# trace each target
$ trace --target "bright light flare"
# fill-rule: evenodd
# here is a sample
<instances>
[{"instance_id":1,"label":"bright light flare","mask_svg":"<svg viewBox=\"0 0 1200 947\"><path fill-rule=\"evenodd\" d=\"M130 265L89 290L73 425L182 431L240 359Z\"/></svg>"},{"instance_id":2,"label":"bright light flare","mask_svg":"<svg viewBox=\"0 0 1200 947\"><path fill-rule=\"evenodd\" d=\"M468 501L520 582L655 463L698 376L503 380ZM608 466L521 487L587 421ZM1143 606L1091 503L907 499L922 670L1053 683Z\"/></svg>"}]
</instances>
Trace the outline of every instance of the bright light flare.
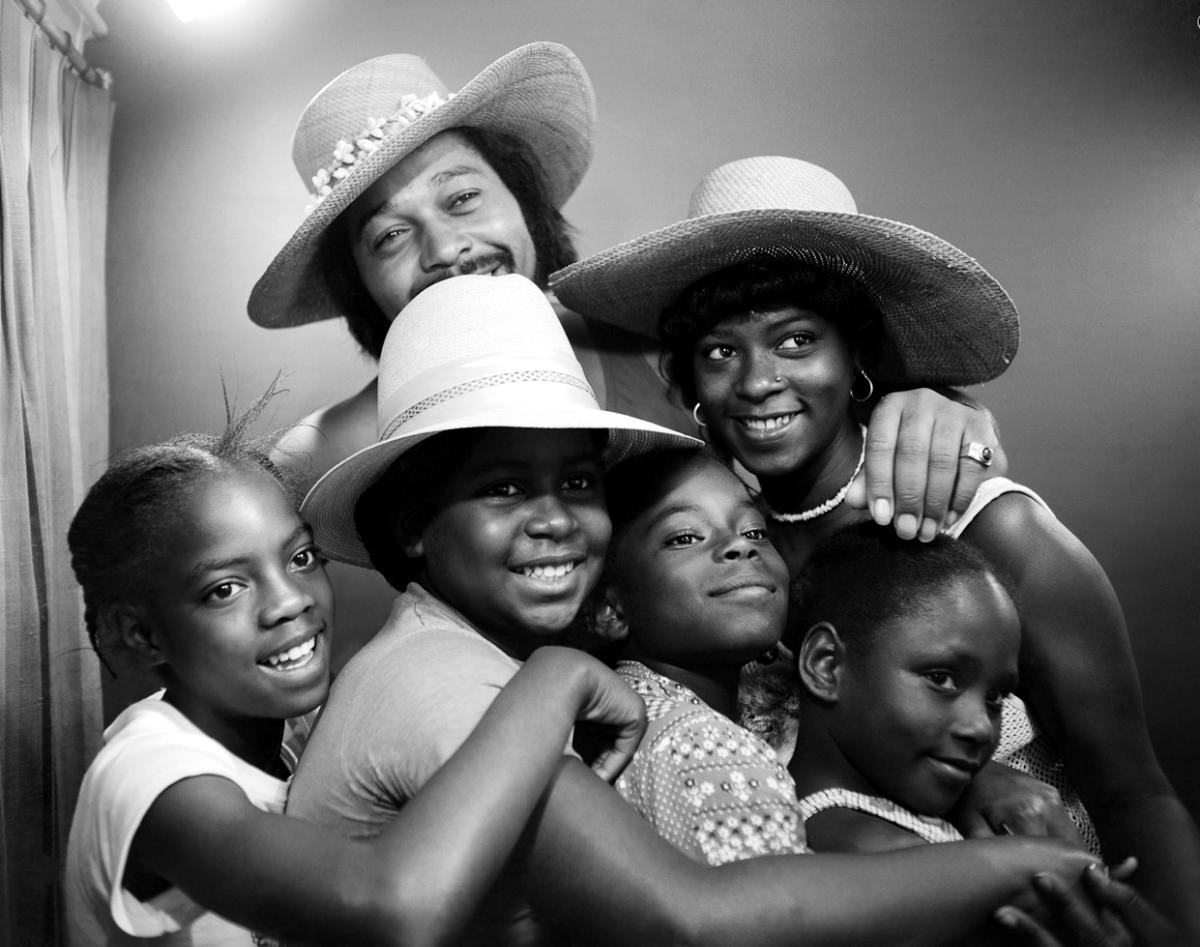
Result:
<instances>
[{"instance_id":1,"label":"bright light flare","mask_svg":"<svg viewBox=\"0 0 1200 947\"><path fill-rule=\"evenodd\" d=\"M188 23L196 19L221 15L242 4L245 0L167 0L169 6L182 23Z\"/></svg>"}]
</instances>

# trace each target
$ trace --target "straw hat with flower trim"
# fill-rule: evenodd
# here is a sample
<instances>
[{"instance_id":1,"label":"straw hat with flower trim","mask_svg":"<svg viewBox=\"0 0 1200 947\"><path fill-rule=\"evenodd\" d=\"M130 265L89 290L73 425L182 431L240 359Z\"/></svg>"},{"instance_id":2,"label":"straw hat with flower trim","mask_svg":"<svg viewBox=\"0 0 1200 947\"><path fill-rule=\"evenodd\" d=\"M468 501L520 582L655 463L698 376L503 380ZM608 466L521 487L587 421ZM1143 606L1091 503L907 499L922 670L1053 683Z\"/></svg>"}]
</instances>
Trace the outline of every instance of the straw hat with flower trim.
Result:
<instances>
[{"instance_id":1,"label":"straw hat with flower trim","mask_svg":"<svg viewBox=\"0 0 1200 947\"><path fill-rule=\"evenodd\" d=\"M835 175L816 165L792 157L751 157L725 164L706 175L693 194L688 218L609 249L564 268L551 276L551 286L561 303L583 315L646 335L657 336L660 313L699 278L754 258L792 259L854 278L865 286L882 315L883 348L871 376L888 383L968 385L993 379L1008 367L1018 348L1019 327L1016 309L1002 286L974 259L939 237L904 223L858 213L852 194Z\"/></svg>"},{"instance_id":2,"label":"straw hat with flower trim","mask_svg":"<svg viewBox=\"0 0 1200 947\"><path fill-rule=\"evenodd\" d=\"M247 308L253 322L269 328L292 326L342 315L330 300L324 277L314 262L319 238L338 216L392 166L440 132L460 126L507 133L523 141L540 164L549 200L560 208L577 187L592 158L595 103L590 80L574 53L560 44L541 42L524 45L495 61L453 94L419 56L405 54L384 55L349 68L318 92L300 116L293 139L293 160L314 201L305 219L254 286Z\"/></svg>"},{"instance_id":3,"label":"straw hat with flower trim","mask_svg":"<svg viewBox=\"0 0 1200 947\"><path fill-rule=\"evenodd\" d=\"M326 473L311 489L300 508L324 554L334 559L370 568L370 559L356 531L354 511L360 497L398 458L424 440L441 432L480 428L580 429L608 431L602 457L607 466L650 449L700 447L701 441L650 422L600 409L550 301L533 282L516 274L501 276L463 275L440 281L419 294L390 327L379 362L378 442L351 455Z\"/></svg>"}]
</instances>

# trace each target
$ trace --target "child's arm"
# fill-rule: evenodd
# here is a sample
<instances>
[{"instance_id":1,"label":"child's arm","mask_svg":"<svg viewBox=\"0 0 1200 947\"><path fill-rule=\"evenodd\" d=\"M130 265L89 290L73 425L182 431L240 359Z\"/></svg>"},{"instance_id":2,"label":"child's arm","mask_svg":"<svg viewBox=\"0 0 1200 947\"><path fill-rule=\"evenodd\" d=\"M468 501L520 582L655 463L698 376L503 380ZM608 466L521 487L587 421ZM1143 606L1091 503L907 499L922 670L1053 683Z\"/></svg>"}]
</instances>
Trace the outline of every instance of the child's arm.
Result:
<instances>
[{"instance_id":1,"label":"child's arm","mask_svg":"<svg viewBox=\"0 0 1200 947\"><path fill-rule=\"evenodd\" d=\"M1200 843L1195 824L1169 784L1154 755L1143 712L1140 689L1125 622L1117 597L1100 565L1080 541L1042 507L1023 495L1009 494L992 502L963 535L1015 578L1022 625L1021 692L1064 761L1067 773L1094 821L1109 861L1135 855L1139 861L1138 884L1147 897L1195 938L1200 940Z\"/></svg>"},{"instance_id":2,"label":"child's arm","mask_svg":"<svg viewBox=\"0 0 1200 947\"><path fill-rule=\"evenodd\" d=\"M814 852L830 853L875 854L927 844L923 839L899 826L866 813L846 808L837 807L824 810L806 820L804 825L808 844Z\"/></svg>"},{"instance_id":3,"label":"child's arm","mask_svg":"<svg viewBox=\"0 0 1200 947\"><path fill-rule=\"evenodd\" d=\"M177 782L155 800L136 834L130 862L171 882L207 908L253 930L287 938L362 944L423 944L447 942L464 927L510 853L561 760L569 731L576 718L610 726L616 736L612 752L602 761L605 776L615 776L636 747L645 718L642 703L611 671L581 653L561 648L540 648L502 691L470 737L376 840L353 841L293 817L269 814L253 807L236 784L219 777L194 777Z\"/></svg>"},{"instance_id":4,"label":"child's arm","mask_svg":"<svg viewBox=\"0 0 1200 947\"><path fill-rule=\"evenodd\" d=\"M533 826L532 846L520 867L530 872L527 891L542 915L570 933L574 942L593 944L785 944L928 945L964 937L990 921L993 910L1015 899L1027 906L1032 875L1046 870L1073 885L1091 859L1085 854L1055 841L1036 839L997 839L925 846L883 855L794 855L751 859L713 868L687 859L653 832L636 812L574 760L566 760Z\"/></svg>"}]
</instances>

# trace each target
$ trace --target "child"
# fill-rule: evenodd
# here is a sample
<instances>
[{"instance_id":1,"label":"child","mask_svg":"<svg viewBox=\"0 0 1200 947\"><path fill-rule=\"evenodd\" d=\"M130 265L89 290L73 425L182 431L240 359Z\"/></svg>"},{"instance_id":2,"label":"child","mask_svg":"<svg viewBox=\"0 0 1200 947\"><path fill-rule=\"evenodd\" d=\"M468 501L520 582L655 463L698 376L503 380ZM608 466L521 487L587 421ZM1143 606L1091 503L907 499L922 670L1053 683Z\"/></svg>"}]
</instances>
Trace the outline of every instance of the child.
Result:
<instances>
[{"instance_id":1,"label":"child","mask_svg":"<svg viewBox=\"0 0 1200 947\"><path fill-rule=\"evenodd\" d=\"M905 543L872 522L842 529L819 546L794 583L793 620L801 696L796 747L788 767L796 782L810 844L816 851L877 852L926 843L961 840L959 832L943 819L996 748L1003 702L1017 685L1020 621L1010 596L983 555L968 544L942 536L927 544Z\"/></svg>"},{"instance_id":2,"label":"child","mask_svg":"<svg viewBox=\"0 0 1200 947\"><path fill-rule=\"evenodd\" d=\"M805 852L804 837L793 782L769 745L735 723L739 669L778 644L786 618L788 578L785 564L766 536L766 522L741 481L712 454L698 451L658 451L624 462L609 475L606 488L613 533L605 572L593 606L592 627L602 638L620 643L618 671L647 704L649 728L632 762L615 786L665 839L693 858L713 864L770 854Z\"/></svg>"},{"instance_id":3,"label":"child","mask_svg":"<svg viewBox=\"0 0 1200 947\"><path fill-rule=\"evenodd\" d=\"M577 610L598 581L611 530L601 482L604 467L652 448L697 446L691 438L598 407L549 301L528 279L512 276L459 276L436 283L417 296L390 328L380 362L378 442L333 467L311 490L302 508L325 552L344 561L377 567L399 591L389 621L341 672L299 766L287 810L359 837L383 833L475 724L524 659L572 630ZM786 943L927 944L966 935L1007 900L1029 896L1032 874L1046 872L1071 886L1090 859L1058 842L1033 838L968 842L940 854L922 848L868 858L804 856L744 860L712 867L690 860L659 838L638 814L576 760L568 757L560 766L530 828L467 943Z\"/></svg>"},{"instance_id":4,"label":"child","mask_svg":"<svg viewBox=\"0 0 1200 947\"><path fill-rule=\"evenodd\" d=\"M281 815L292 760L281 746L285 719L310 712L327 697L333 602L322 559L266 453L268 446L248 438L245 430L271 393L220 436L188 435L131 452L115 463L92 487L73 520L68 537L92 643L104 661L135 660L154 667L166 689L127 708L105 732L105 745L84 778L70 835L64 878L70 944L248 944L262 941L248 930L307 940L386 944L445 939L459 930L511 850L557 764L574 717L605 724L618 738L601 769L613 777L639 737L641 706L615 676L598 662L566 649L546 649L529 662L497 699L476 732L386 833L365 844Z\"/></svg>"}]
</instances>

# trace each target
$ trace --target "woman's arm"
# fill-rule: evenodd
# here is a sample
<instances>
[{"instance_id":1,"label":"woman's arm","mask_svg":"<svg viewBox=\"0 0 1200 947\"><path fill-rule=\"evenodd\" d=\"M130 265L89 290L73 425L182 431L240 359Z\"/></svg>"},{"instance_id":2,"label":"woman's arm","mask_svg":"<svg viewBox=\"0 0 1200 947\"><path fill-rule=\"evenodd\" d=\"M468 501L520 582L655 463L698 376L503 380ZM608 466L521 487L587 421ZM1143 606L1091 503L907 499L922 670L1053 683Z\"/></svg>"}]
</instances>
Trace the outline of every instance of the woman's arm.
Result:
<instances>
[{"instance_id":1,"label":"woman's arm","mask_svg":"<svg viewBox=\"0 0 1200 947\"><path fill-rule=\"evenodd\" d=\"M541 915L569 934L573 942L592 944L684 944L929 945L966 936L989 921L994 910L1013 900L1026 907L1034 873L1050 871L1069 885L1075 883L1091 858L1058 842L1036 839L997 839L927 846L881 855L804 855L763 857L712 868L686 858L651 831L645 821L577 761L567 759L534 820L530 848L523 848L520 869L528 872L528 893Z\"/></svg>"},{"instance_id":2,"label":"woman's arm","mask_svg":"<svg viewBox=\"0 0 1200 947\"><path fill-rule=\"evenodd\" d=\"M612 728L614 748L596 765L605 778L615 777L634 750L644 725L643 703L614 673L584 654L561 647L539 649L501 692L469 738L377 839L357 842L293 817L269 814L254 808L234 782L218 777L191 777L171 786L156 799L136 833L130 863L170 881L206 908L254 930L296 940L364 944L432 944L448 942L465 926L511 852L560 761L571 726L577 718Z\"/></svg>"},{"instance_id":3,"label":"woman's arm","mask_svg":"<svg viewBox=\"0 0 1200 947\"><path fill-rule=\"evenodd\" d=\"M992 759L984 766L970 783L948 818L966 838L977 838L1003 834L1052 836L1083 847L1085 843L1070 816L1057 789L1038 779Z\"/></svg>"},{"instance_id":4,"label":"woman's arm","mask_svg":"<svg viewBox=\"0 0 1200 947\"><path fill-rule=\"evenodd\" d=\"M1136 883L1145 896L1200 941L1200 842L1195 825L1163 774L1153 751L1143 711L1140 687L1122 609L1102 568L1080 541L1040 505L1022 494L1007 494L992 502L963 534L1015 579L1022 624L1021 691L1038 722L1063 758L1067 774L1096 824L1107 860L1118 860L1134 854L1139 861Z\"/></svg>"},{"instance_id":5,"label":"woman's arm","mask_svg":"<svg viewBox=\"0 0 1200 947\"><path fill-rule=\"evenodd\" d=\"M955 393L953 399L930 389L891 392L882 398L871 414L868 426L864 471L846 500L853 506L870 510L874 519L882 525L892 522L901 538L931 540L947 522L947 516L964 512L982 480L1005 473L1007 462L991 413L982 405ZM992 452L990 467L964 456L966 447L974 441L989 447Z\"/></svg>"}]
</instances>

